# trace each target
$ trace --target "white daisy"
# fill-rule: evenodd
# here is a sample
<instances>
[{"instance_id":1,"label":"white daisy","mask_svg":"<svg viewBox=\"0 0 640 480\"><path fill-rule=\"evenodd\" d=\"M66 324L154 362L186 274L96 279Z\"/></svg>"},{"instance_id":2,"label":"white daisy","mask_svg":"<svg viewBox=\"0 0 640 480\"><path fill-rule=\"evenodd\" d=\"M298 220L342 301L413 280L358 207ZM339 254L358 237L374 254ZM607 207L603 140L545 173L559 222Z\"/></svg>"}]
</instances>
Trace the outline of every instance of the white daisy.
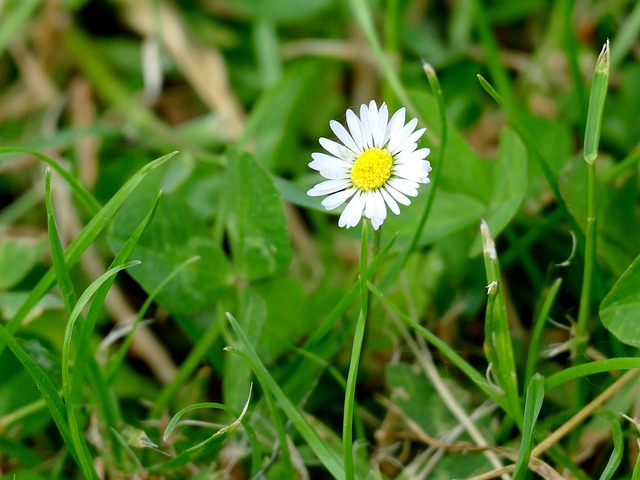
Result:
<instances>
[{"instance_id":1,"label":"white daisy","mask_svg":"<svg viewBox=\"0 0 640 480\"><path fill-rule=\"evenodd\" d=\"M342 144L325 138L318 139L320 144L328 153L313 153L310 167L327 179L306 192L311 196L328 195L321 203L329 211L348 201L338 221L338 226L347 228L356 226L363 215L371 220L374 229L378 229L387 216L387 207L398 216L400 210L398 204L410 205L409 197L417 196L419 183L429 183L430 162L425 160L431 151L427 148L417 149L417 142L426 129L415 130L418 119L413 119L405 124L405 107L399 110L388 120L388 108L384 102L379 109L373 99L368 106L364 103L360 108L360 117L350 110L346 112L347 129L334 119L330 123L330 127Z\"/></svg>"}]
</instances>

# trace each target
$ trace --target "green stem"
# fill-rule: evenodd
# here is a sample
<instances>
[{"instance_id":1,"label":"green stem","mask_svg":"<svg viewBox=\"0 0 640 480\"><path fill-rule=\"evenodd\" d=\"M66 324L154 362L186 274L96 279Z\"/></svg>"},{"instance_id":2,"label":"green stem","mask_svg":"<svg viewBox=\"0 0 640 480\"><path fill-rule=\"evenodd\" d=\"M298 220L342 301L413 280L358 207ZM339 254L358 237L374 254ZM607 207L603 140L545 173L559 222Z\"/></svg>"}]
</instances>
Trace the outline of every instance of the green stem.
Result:
<instances>
[{"instance_id":1,"label":"green stem","mask_svg":"<svg viewBox=\"0 0 640 480\"><path fill-rule=\"evenodd\" d=\"M360 288L361 302L360 313L356 324L353 343L349 370L345 395L343 425L343 450L345 479L350 480L355 479L354 463L353 458L353 422L355 399L355 391L359 364L364 337L366 321L368 312L368 290L366 281L367 275L368 222L363 220L362 238L360 262Z\"/></svg>"},{"instance_id":2,"label":"green stem","mask_svg":"<svg viewBox=\"0 0 640 480\"><path fill-rule=\"evenodd\" d=\"M596 210L596 197L595 193L596 183L596 167L595 162L587 164L588 172L587 197L587 217L583 280L580 298L580 303L576 329L576 334L580 345L584 346L587 341L587 324L590 312L591 292L595 259L596 245L596 229L597 225Z\"/></svg>"}]
</instances>

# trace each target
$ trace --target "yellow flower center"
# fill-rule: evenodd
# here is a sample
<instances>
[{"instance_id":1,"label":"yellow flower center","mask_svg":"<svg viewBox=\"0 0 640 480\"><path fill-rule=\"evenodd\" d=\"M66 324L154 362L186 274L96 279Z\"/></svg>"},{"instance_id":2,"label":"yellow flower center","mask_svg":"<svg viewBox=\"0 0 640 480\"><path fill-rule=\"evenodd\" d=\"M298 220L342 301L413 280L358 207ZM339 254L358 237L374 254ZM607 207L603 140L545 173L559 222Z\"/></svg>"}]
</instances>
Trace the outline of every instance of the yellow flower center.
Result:
<instances>
[{"instance_id":1,"label":"yellow flower center","mask_svg":"<svg viewBox=\"0 0 640 480\"><path fill-rule=\"evenodd\" d=\"M355 161L351 169L350 176L352 183L358 189L365 191L376 189L381 187L387 182L391 175L393 163L393 157L386 149L372 148L366 150L359 155Z\"/></svg>"}]
</instances>

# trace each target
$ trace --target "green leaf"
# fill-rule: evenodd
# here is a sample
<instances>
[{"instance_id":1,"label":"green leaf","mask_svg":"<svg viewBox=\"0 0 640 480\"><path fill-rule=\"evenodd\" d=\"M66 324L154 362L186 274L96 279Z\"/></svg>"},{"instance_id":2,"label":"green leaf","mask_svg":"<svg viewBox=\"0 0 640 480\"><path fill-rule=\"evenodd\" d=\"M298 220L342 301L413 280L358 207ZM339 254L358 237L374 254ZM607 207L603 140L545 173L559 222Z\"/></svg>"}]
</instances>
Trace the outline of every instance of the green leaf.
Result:
<instances>
[{"instance_id":1,"label":"green leaf","mask_svg":"<svg viewBox=\"0 0 640 480\"><path fill-rule=\"evenodd\" d=\"M130 273L146 292L150 293L181 264L196 255L201 257L200 261L191 263L185 268L158 294L157 301L172 312L188 313L202 310L214 304L216 300L231 284L231 271L226 257L220 246L215 243L210 230L182 200L172 195L163 197L160 202L154 219L138 242L131 257L142 261L142 265ZM138 225L149 208L153 199L137 200L134 206L123 209L114 220L109 239L114 252L120 250Z\"/></svg>"},{"instance_id":2,"label":"green leaf","mask_svg":"<svg viewBox=\"0 0 640 480\"><path fill-rule=\"evenodd\" d=\"M0 240L0 290L12 287L25 277L41 258L46 248L47 243L45 239L23 238L13 238L10 237Z\"/></svg>"},{"instance_id":3,"label":"green leaf","mask_svg":"<svg viewBox=\"0 0 640 480\"><path fill-rule=\"evenodd\" d=\"M627 270L621 276L601 303L599 312L602 323L607 329L623 343L640 348L640 323L638 319L640 315L640 290L638 286L640 282L640 256L638 256Z\"/></svg>"},{"instance_id":4,"label":"green leaf","mask_svg":"<svg viewBox=\"0 0 640 480\"><path fill-rule=\"evenodd\" d=\"M234 262L240 274L249 282L281 273L289 264L292 252L286 221L283 202L269 175L263 168L250 154L230 151L227 176L228 182L228 192L225 199L227 212L226 221Z\"/></svg>"}]
</instances>

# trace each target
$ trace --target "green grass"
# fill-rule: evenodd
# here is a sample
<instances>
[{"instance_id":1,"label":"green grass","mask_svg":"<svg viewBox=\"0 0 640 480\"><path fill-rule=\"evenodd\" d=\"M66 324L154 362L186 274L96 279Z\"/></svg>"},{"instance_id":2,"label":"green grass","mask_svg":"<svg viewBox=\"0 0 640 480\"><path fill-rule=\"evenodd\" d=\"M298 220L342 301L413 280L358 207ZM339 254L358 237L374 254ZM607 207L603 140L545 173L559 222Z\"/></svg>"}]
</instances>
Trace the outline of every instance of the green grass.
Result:
<instances>
[{"instance_id":1,"label":"green grass","mask_svg":"<svg viewBox=\"0 0 640 480\"><path fill-rule=\"evenodd\" d=\"M0 381L0 478L19 480L125 478L512 479L561 478L640 479L638 441L640 275L639 58L640 7L633 2L530 1L513 3L465 0L455 2L324 0L150 2L91 0L48 2L9 0L0 6ZM373 100L387 103L391 114L401 106L427 130L419 145L430 149L430 183L376 231L366 223L348 231L337 226L340 209L329 212L305 192L321 179L308 165L321 137L333 139L329 120L346 124L345 111Z\"/></svg>"}]
</instances>

